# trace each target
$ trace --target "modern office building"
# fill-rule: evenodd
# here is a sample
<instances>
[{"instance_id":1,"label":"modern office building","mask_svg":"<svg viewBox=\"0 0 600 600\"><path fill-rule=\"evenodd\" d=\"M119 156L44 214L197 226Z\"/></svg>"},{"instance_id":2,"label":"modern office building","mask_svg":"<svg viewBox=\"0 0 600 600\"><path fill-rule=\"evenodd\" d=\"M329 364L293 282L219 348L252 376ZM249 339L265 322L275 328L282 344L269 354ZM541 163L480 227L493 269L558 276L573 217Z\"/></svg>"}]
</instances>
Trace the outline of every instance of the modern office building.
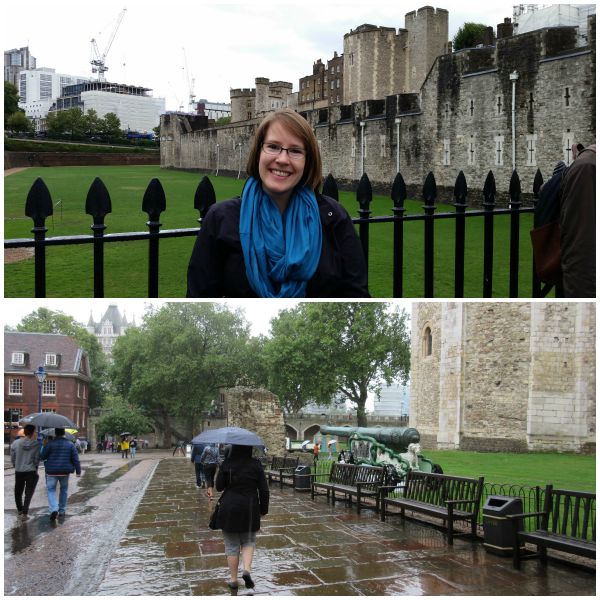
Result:
<instances>
[{"instance_id":1,"label":"modern office building","mask_svg":"<svg viewBox=\"0 0 600 600\"><path fill-rule=\"evenodd\" d=\"M31 55L28 46L25 47L12 49L10 50L4 51L4 81L7 81L19 89L19 75L22 70L36 69L36 58Z\"/></svg>"},{"instance_id":2,"label":"modern office building","mask_svg":"<svg viewBox=\"0 0 600 600\"><path fill-rule=\"evenodd\" d=\"M410 402L410 385L395 382L390 385L382 387L379 398L374 397L374 416L385 416L398 417L409 414Z\"/></svg>"}]
</instances>

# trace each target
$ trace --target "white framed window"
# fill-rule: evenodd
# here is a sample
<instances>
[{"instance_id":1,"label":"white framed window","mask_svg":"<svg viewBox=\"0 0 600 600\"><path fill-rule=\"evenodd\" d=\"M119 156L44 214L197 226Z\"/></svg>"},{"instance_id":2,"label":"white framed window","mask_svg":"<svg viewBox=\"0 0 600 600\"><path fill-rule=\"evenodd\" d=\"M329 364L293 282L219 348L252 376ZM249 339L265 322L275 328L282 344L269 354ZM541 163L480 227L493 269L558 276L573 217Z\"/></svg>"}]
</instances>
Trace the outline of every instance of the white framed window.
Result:
<instances>
[{"instance_id":1,"label":"white framed window","mask_svg":"<svg viewBox=\"0 0 600 600\"><path fill-rule=\"evenodd\" d=\"M25 354L22 352L13 352L12 355L11 359L11 363L14 365L24 365L25 363Z\"/></svg>"},{"instance_id":2,"label":"white framed window","mask_svg":"<svg viewBox=\"0 0 600 600\"><path fill-rule=\"evenodd\" d=\"M46 366L57 366L57 357L56 353L45 353L45 361L44 361Z\"/></svg>"},{"instance_id":3,"label":"white framed window","mask_svg":"<svg viewBox=\"0 0 600 600\"><path fill-rule=\"evenodd\" d=\"M503 166L503 154L504 136L500 135L494 137L495 148L494 153L494 160L496 166Z\"/></svg>"},{"instance_id":4,"label":"white framed window","mask_svg":"<svg viewBox=\"0 0 600 600\"><path fill-rule=\"evenodd\" d=\"M9 395L23 395L23 380L20 378L10 378L9 381Z\"/></svg>"},{"instance_id":5,"label":"white framed window","mask_svg":"<svg viewBox=\"0 0 600 600\"><path fill-rule=\"evenodd\" d=\"M537 150L537 134L527 134L526 137L527 154L526 163L529 166L537 166L536 156Z\"/></svg>"},{"instance_id":6,"label":"white framed window","mask_svg":"<svg viewBox=\"0 0 600 600\"><path fill-rule=\"evenodd\" d=\"M442 148L443 156L442 161L444 166L449 166L450 164L450 140L448 139L444 139L443 142L443 150Z\"/></svg>"},{"instance_id":7,"label":"white framed window","mask_svg":"<svg viewBox=\"0 0 600 600\"><path fill-rule=\"evenodd\" d=\"M56 396L56 380L52 379L45 379L42 385L42 396Z\"/></svg>"},{"instance_id":8,"label":"white framed window","mask_svg":"<svg viewBox=\"0 0 600 600\"><path fill-rule=\"evenodd\" d=\"M42 413L56 413L56 409L42 408Z\"/></svg>"}]
</instances>

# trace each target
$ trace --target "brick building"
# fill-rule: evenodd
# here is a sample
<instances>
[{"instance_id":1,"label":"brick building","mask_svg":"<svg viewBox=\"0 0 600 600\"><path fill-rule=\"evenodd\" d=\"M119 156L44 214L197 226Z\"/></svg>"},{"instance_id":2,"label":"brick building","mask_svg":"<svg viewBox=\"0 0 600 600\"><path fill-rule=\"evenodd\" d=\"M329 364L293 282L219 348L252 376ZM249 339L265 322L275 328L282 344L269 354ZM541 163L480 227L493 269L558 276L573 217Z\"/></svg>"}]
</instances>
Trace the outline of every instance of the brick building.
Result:
<instances>
[{"instance_id":1,"label":"brick building","mask_svg":"<svg viewBox=\"0 0 600 600\"><path fill-rule=\"evenodd\" d=\"M554 451L595 452L596 380L595 347L596 327L594 303L538 302L485 303L445 302L441 303L414 303L412 313L410 426L420 430L423 448L456 448L479 451Z\"/></svg>"},{"instance_id":2,"label":"brick building","mask_svg":"<svg viewBox=\"0 0 600 600\"><path fill-rule=\"evenodd\" d=\"M88 404L89 386L91 376L87 353L69 336L56 334L13 332L4 332L4 431L5 443L16 434L16 429L11 428L11 412L15 423L22 417L38 411L39 393L39 385L34 373L41 365L47 373L41 389L42 412L54 412L67 416L78 426L78 437L87 437L89 408Z\"/></svg>"}]
</instances>

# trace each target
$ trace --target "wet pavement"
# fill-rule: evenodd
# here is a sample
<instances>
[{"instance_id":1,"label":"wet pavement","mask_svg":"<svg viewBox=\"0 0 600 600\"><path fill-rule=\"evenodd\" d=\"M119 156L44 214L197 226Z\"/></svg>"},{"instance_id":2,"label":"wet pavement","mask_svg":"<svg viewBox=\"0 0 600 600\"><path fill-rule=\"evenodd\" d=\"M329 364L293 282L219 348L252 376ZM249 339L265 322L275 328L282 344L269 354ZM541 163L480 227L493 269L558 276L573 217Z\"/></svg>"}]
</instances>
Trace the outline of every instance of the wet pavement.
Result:
<instances>
[{"instance_id":1,"label":"wet pavement","mask_svg":"<svg viewBox=\"0 0 600 600\"><path fill-rule=\"evenodd\" d=\"M186 458L171 458L170 453L148 452L129 462L115 455L85 455L82 460L85 475L78 481L72 476L67 518L53 527L48 521L44 479L38 484L27 523L17 522L12 494L14 476L5 468L5 595L228 595L228 573L220 531L209 531L207 524L214 502L209 502L203 489L196 489L193 466ZM373 509L363 509L360 515L339 501L333 508L323 495L311 501L310 494L272 484L269 515L263 519L253 566L254 591L240 587L237 595L314 595L318 596L357 595L595 595L595 574L572 566L551 562L546 569L537 560L524 562L521 572L513 569L511 559L487 553L481 543L457 537L453 547L448 547L441 531L433 527L392 517L383 524Z\"/></svg>"}]
</instances>

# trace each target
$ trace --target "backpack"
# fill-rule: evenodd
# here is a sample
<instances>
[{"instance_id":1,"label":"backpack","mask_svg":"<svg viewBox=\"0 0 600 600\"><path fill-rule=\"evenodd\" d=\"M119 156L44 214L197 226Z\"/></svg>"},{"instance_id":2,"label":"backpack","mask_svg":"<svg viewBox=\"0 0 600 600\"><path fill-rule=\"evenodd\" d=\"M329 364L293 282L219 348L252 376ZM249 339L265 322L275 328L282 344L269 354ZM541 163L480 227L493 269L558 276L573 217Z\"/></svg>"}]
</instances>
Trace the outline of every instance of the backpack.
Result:
<instances>
[{"instance_id":1,"label":"backpack","mask_svg":"<svg viewBox=\"0 0 600 600\"><path fill-rule=\"evenodd\" d=\"M532 243L534 260L538 278L541 282L549 284L558 284L561 280L560 232L559 219L563 176L568 168L562 160L556 166L550 179L542 186L534 213L534 228L530 233Z\"/></svg>"}]
</instances>

